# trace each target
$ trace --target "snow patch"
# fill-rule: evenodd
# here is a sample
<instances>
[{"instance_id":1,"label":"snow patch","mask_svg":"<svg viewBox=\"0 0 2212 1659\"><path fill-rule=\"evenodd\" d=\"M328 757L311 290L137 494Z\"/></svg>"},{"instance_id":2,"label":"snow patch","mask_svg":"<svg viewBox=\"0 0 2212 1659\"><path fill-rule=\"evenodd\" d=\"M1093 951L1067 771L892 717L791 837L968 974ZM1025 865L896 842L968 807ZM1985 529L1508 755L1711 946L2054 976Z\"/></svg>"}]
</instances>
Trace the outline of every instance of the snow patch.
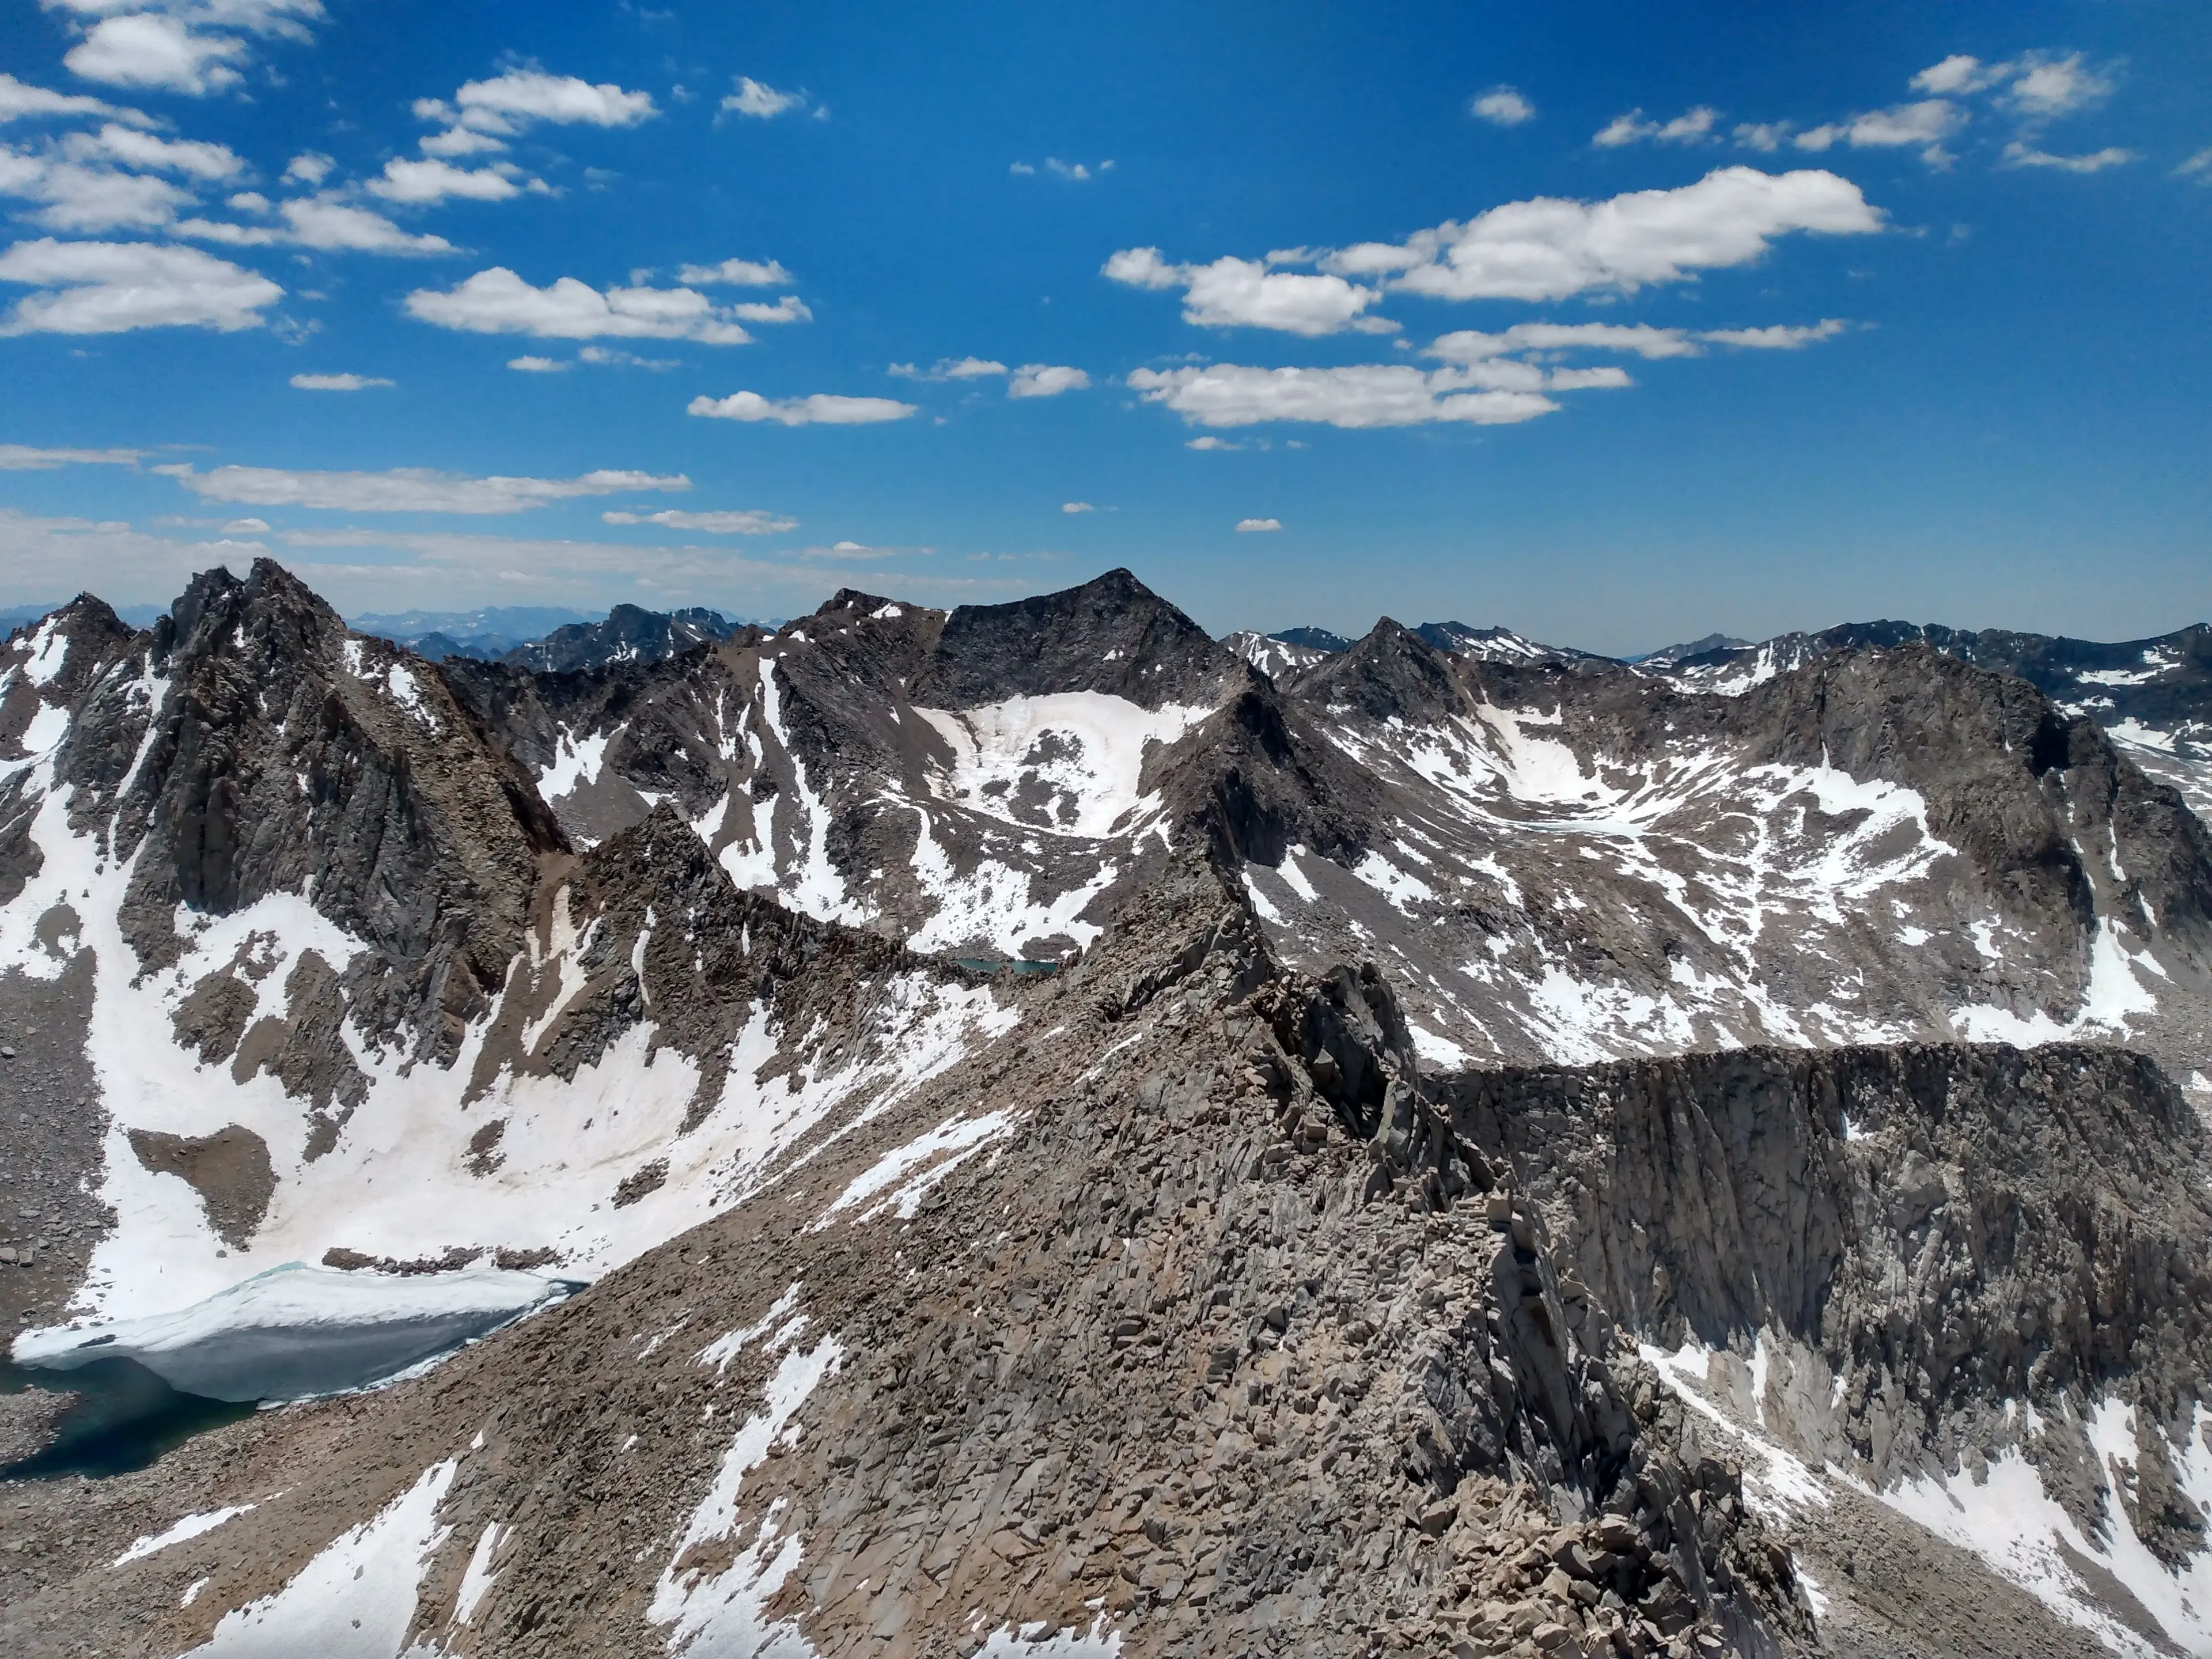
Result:
<instances>
[{"instance_id":1,"label":"snow patch","mask_svg":"<svg viewBox=\"0 0 2212 1659\"><path fill-rule=\"evenodd\" d=\"M939 777L944 798L1026 829L1097 839L1115 831L1140 805L1139 778L1148 746L1174 742L1212 711L1195 706L1166 705L1155 712L1109 694L1085 691L1020 697L960 711L915 709L945 741L955 758Z\"/></svg>"},{"instance_id":2,"label":"snow patch","mask_svg":"<svg viewBox=\"0 0 2212 1659\"><path fill-rule=\"evenodd\" d=\"M828 1207L816 1226L826 1225L836 1215L892 1189L890 1196L870 1206L858 1218L864 1223L894 1205L901 1219L913 1219L926 1193L974 1153L1011 1131L1014 1119L1002 1109L976 1117L957 1119L939 1125L881 1157L870 1169L855 1177ZM915 1170L924 1170L921 1176L908 1179Z\"/></svg>"},{"instance_id":3,"label":"snow patch","mask_svg":"<svg viewBox=\"0 0 2212 1659\"><path fill-rule=\"evenodd\" d=\"M1086 1632L1079 1632L1071 1626L1054 1632L1047 1621L1027 1622L1017 1629L1003 1626L994 1631L972 1659L1118 1659L1121 1645L1121 1635L1106 1628L1103 1613L1097 1617Z\"/></svg>"},{"instance_id":4,"label":"snow patch","mask_svg":"<svg viewBox=\"0 0 2212 1659\"><path fill-rule=\"evenodd\" d=\"M548 803L563 799L579 788L594 784L602 770L610 738L605 733L578 738L564 728L557 733L554 760L538 772L538 785L540 796Z\"/></svg>"},{"instance_id":5,"label":"snow patch","mask_svg":"<svg viewBox=\"0 0 2212 1659\"><path fill-rule=\"evenodd\" d=\"M191 1650L188 1659L396 1659L412 1625L423 1574L452 1529L437 1523L436 1516L459 1462L451 1458L428 1468L409 1491L392 1501L376 1516L338 1536L277 1592L225 1614L206 1644Z\"/></svg>"},{"instance_id":6,"label":"snow patch","mask_svg":"<svg viewBox=\"0 0 2212 1659\"><path fill-rule=\"evenodd\" d=\"M257 1506L247 1503L202 1514L186 1516L158 1534L141 1535L110 1565L117 1569L152 1555L172 1546L210 1532L238 1516L250 1511Z\"/></svg>"},{"instance_id":7,"label":"snow patch","mask_svg":"<svg viewBox=\"0 0 2212 1659\"><path fill-rule=\"evenodd\" d=\"M465 1566L452 1620L453 1624L468 1626L488 1593L498 1574L492 1565L502 1537L511 1529L495 1521L485 1525Z\"/></svg>"},{"instance_id":8,"label":"snow patch","mask_svg":"<svg viewBox=\"0 0 2212 1659\"><path fill-rule=\"evenodd\" d=\"M770 1620L766 1608L802 1559L800 1539L781 1533L787 1500L775 1499L760 1517L749 1542L721 1572L710 1575L690 1558L737 1535L741 1525L739 1500L746 1476L761 1465L778 1441L794 1444L799 1436L794 1416L823 1378L840 1368L845 1352L834 1339L826 1338L810 1351L788 1351L765 1386L763 1409L746 1420L723 1455L713 1483L692 1514L668 1564L661 1572L645 1616L651 1624L666 1628L669 1653L795 1659L815 1652L793 1620Z\"/></svg>"}]
</instances>

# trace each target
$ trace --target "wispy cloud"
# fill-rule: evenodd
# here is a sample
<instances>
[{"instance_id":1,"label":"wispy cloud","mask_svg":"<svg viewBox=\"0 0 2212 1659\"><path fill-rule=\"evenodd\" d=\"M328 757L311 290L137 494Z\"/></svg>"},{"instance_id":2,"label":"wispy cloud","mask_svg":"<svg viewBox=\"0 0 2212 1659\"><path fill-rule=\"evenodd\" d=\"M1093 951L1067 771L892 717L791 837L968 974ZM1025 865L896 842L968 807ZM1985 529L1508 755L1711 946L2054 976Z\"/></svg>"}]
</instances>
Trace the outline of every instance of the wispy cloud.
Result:
<instances>
[{"instance_id":1,"label":"wispy cloud","mask_svg":"<svg viewBox=\"0 0 2212 1659\"><path fill-rule=\"evenodd\" d=\"M0 471L51 470L73 465L135 465L147 453L137 449L105 448L40 447L15 444L0 444Z\"/></svg>"},{"instance_id":2,"label":"wispy cloud","mask_svg":"<svg viewBox=\"0 0 2212 1659\"><path fill-rule=\"evenodd\" d=\"M1663 123L1645 119L1640 107L1617 117L1592 137L1592 143L1600 148L1617 148L1647 142L1697 145L1712 141L1718 112L1701 105Z\"/></svg>"},{"instance_id":3,"label":"wispy cloud","mask_svg":"<svg viewBox=\"0 0 2212 1659\"><path fill-rule=\"evenodd\" d=\"M642 514L623 511L605 511L600 515L603 523L624 526L652 525L676 530L703 532L714 534L755 535L780 534L799 527L799 520L763 510L695 512L669 509Z\"/></svg>"},{"instance_id":4,"label":"wispy cloud","mask_svg":"<svg viewBox=\"0 0 2212 1659\"><path fill-rule=\"evenodd\" d=\"M885 372L893 377L926 382L945 382L1003 376L1010 373L1006 365L1000 362L970 356L958 359L939 359L927 369L918 368L915 364L893 362Z\"/></svg>"},{"instance_id":5,"label":"wispy cloud","mask_svg":"<svg viewBox=\"0 0 2212 1659\"><path fill-rule=\"evenodd\" d=\"M684 490L691 483L684 474L659 476L633 471L599 470L564 480L520 477L472 477L423 468L400 468L380 471L300 471L228 465L201 472L188 463L155 467L205 501L356 512L442 513L469 515L504 514L526 511L556 501L629 492Z\"/></svg>"},{"instance_id":6,"label":"wispy cloud","mask_svg":"<svg viewBox=\"0 0 2212 1659\"><path fill-rule=\"evenodd\" d=\"M288 384L297 389L314 391L349 392L374 388L388 388L396 385L392 380L382 377L363 376L351 373L324 374L300 373L291 376Z\"/></svg>"},{"instance_id":7,"label":"wispy cloud","mask_svg":"<svg viewBox=\"0 0 2212 1659\"><path fill-rule=\"evenodd\" d=\"M750 422L769 422L791 427L817 424L836 425L870 424L906 419L917 412L916 406L889 398L818 393L775 400L750 391L741 391L722 398L695 397L685 410L691 416Z\"/></svg>"},{"instance_id":8,"label":"wispy cloud","mask_svg":"<svg viewBox=\"0 0 2212 1659\"><path fill-rule=\"evenodd\" d=\"M2125 148L2108 147L2092 152L2069 155L2049 153L2020 140L2007 144L2002 161L2008 167L2052 169L2080 174L2091 174L2139 160L2139 153Z\"/></svg>"}]
</instances>

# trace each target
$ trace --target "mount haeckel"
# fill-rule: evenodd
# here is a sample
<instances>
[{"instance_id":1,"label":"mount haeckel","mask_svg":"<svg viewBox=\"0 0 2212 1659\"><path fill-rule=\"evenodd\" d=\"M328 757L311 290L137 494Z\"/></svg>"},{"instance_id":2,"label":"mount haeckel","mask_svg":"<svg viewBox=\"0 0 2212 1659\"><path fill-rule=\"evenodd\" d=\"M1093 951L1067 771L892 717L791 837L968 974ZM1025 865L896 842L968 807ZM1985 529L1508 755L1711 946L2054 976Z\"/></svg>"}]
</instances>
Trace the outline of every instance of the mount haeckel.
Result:
<instances>
[{"instance_id":1,"label":"mount haeckel","mask_svg":"<svg viewBox=\"0 0 2212 1659\"><path fill-rule=\"evenodd\" d=\"M2001 1653L2212 1652L2212 836L2199 816L2208 700L2203 629L2125 647L1890 628L1688 647L1626 665L1456 624L1216 641L1126 572L1017 604L939 611L851 590L775 631L642 614L560 630L568 658L436 662L346 626L288 573L206 574L148 630L87 597L18 630L0 655L0 1019L11 1042L1 1304L40 1376L108 1352L222 1398L294 1398L106 1481L20 1484L0 1565L0 1649L230 1654ZM35 1440L44 1395L11 1394L0 1429Z\"/></svg>"}]
</instances>

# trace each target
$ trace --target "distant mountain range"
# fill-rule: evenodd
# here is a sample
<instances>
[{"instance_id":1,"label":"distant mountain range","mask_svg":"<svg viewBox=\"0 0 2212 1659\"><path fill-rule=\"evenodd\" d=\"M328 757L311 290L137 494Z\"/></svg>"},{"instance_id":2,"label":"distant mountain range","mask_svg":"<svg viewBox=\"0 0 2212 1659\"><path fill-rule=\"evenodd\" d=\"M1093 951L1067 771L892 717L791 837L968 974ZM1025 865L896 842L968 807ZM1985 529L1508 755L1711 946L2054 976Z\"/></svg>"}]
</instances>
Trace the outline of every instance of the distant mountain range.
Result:
<instances>
[{"instance_id":1,"label":"distant mountain range","mask_svg":"<svg viewBox=\"0 0 2212 1659\"><path fill-rule=\"evenodd\" d=\"M604 621L574 623L555 629L543 639L519 646L501 654L500 661L543 672L570 672L623 662L653 663L702 644L724 641L744 624L731 621L713 610L694 607L662 614L629 605L616 605Z\"/></svg>"}]
</instances>

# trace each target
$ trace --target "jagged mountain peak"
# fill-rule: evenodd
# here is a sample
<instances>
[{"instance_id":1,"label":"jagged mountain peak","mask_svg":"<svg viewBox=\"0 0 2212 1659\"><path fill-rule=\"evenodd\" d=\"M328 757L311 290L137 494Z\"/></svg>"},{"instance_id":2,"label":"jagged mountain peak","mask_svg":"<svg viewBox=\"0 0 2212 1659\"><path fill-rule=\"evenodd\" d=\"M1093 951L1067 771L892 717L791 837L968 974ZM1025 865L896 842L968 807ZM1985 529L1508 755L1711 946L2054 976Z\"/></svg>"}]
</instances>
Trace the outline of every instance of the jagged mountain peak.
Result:
<instances>
[{"instance_id":1,"label":"jagged mountain peak","mask_svg":"<svg viewBox=\"0 0 2212 1659\"><path fill-rule=\"evenodd\" d=\"M1211 706L1237 661L1191 618L1121 568L1072 588L995 605L962 605L948 614L929 659L915 678L910 693L918 703L957 710L1020 696L1091 691L1118 696L1151 711L1172 704Z\"/></svg>"},{"instance_id":2,"label":"jagged mountain peak","mask_svg":"<svg viewBox=\"0 0 2212 1659\"><path fill-rule=\"evenodd\" d=\"M1466 699L1455 677L1453 658L1419 632L1385 616L1346 650L1326 657L1299 676L1296 688L1301 699L1327 707L1356 709L1364 716L1378 720L1434 718L1461 710Z\"/></svg>"},{"instance_id":3,"label":"jagged mountain peak","mask_svg":"<svg viewBox=\"0 0 2212 1659\"><path fill-rule=\"evenodd\" d=\"M1249 630L1240 630L1224 636L1220 642L1224 648L1242 658L1255 670L1274 679L1284 679L1322 660L1328 653L1310 647L1289 642L1280 638Z\"/></svg>"},{"instance_id":4,"label":"jagged mountain peak","mask_svg":"<svg viewBox=\"0 0 2212 1659\"><path fill-rule=\"evenodd\" d=\"M291 571L271 557L257 557L242 579L222 566L198 574L150 631L154 660L202 658L228 650L251 649L293 661L328 658L350 633L335 609Z\"/></svg>"}]
</instances>

